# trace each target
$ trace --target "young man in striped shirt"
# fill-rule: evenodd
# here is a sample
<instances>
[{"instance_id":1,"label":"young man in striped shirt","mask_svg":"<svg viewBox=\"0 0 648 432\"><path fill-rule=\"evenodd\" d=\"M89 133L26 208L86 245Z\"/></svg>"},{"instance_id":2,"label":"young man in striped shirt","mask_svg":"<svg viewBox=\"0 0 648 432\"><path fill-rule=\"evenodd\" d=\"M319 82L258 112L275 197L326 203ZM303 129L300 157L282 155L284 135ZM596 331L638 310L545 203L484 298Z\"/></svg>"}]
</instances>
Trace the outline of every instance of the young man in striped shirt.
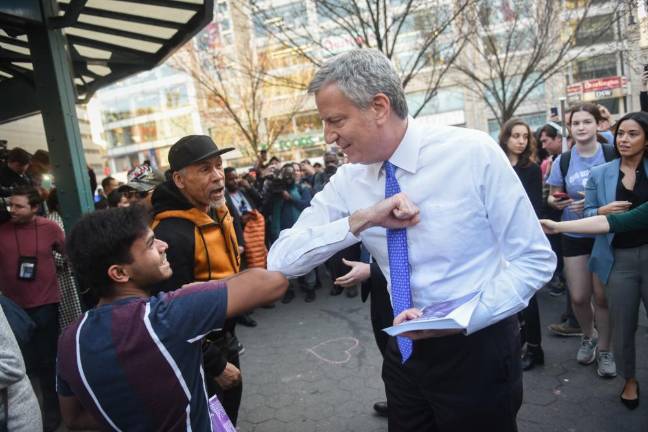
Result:
<instances>
[{"instance_id":1,"label":"young man in striped shirt","mask_svg":"<svg viewBox=\"0 0 648 432\"><path fill-rule=\"evenodd\" d=\"M172 272L165 255L167 244L155 238L148 226L145 210L139 206L103 210L86 216L72 230L67 243L68 254L83 286L92 289L100 300L96 308L89 311L77 322L68 326L60 338L57 369L57 387L64 423L71 429L98 429L132 431L211 430L202 367L201 339L206 333L221 327L226 317L235 316L253 308L280 299L287 287L287 280L278 273L255 269L224 280L191 284L172 292L149 297L147 287L171 276Z\"/></svg>"}]
</instances>

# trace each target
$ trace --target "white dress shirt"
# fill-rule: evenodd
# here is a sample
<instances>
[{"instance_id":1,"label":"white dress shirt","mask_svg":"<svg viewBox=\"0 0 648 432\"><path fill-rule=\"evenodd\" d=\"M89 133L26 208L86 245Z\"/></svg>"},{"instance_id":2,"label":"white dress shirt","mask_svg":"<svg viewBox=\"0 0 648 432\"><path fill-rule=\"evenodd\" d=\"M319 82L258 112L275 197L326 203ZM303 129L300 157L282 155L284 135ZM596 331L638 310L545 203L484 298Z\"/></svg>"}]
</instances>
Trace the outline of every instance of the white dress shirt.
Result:
<instances>
[{"instance_id":1,"label":"white dress shirt","mask_svg":"<svg viewBox=\"0 0 648 432\"><path fill-rule=\"evenodd\" d=\"M407 229L413 307L421 308L433 303L455 299L479 290L479 301L466 332L471 333L495 323L525 308L533 294L551 278L556 264L556 258L541 228L534 211L519 180L504 153L489 135L479 131L453 127L428 127L410 117L405 135L389 161L397 167L396 176L401 189L420 209L420 223ZM325 261L336 252L361 241L378 263L389 284L389 263L385 228L375 227L365 230L356 237L349 230L349 216L357 210L369 207L384 199L385 175L381 162L367 165L349 164L341 166L322 191L317 194L292 228L282 231L268 254L268 269L282 272L289 277L302 275Z\"/></svg>"}]
</instances>

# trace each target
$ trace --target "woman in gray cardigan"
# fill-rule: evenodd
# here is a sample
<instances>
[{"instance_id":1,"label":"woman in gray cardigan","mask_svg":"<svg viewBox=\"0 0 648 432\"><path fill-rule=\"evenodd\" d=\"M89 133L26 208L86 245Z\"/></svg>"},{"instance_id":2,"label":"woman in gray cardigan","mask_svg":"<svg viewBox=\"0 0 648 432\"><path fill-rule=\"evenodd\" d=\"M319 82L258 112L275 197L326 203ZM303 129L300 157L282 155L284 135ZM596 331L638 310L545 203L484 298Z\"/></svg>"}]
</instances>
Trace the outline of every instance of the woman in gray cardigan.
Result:
<instances>
[{"instance_id":1,"label":"woman in gray cardigan","mask_svg":"<svg viewBox=\"0 0 648 432\"><path fill-rule=\"evenodd\" d=\"M42 431L41 411L37 400L30 382L27 376L24 362L16 340L2 309L0 307L0 428L6 423L8 431L17 432L27 432ZM3 396L6 390L9 419L5 419L5 400Z\"/></svg>"}]
</instances>

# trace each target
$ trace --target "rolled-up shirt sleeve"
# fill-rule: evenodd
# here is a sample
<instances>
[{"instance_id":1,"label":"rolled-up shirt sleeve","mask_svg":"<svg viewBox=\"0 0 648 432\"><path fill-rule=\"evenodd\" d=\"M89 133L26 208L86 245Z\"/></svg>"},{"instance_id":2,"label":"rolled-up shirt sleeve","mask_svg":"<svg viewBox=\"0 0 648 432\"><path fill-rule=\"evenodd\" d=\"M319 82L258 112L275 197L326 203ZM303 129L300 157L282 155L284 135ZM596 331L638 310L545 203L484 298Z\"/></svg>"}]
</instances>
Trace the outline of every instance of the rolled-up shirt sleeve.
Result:
<instances>
[{"instance_id":1,"label":"rolled-up shirt sleeve","mask_svg":"<svg viewBox=\"0 0 648 432\"><path fill-rule=\"evenodd\" d=\"M307 273L325 261L337 252L360 241L361 240L349 231L349 213L342 198L337 192L337 188L344 184L345 178L341 172L332 177L329 183L312 199L310 207L306 208L292 228L283 230L271 248L268 255L268 270L281 272L288 277L297 277Z\"/></svg>"},{"instance_id":2,"label":"rolled-up shirt sleeve","mask_svg":"<svg viewBox=\"0 0 648 432\"><path fill-rule=\"evenodd\" d=\"M556 264L556 258L520 182L500 149L494 145L482 146L483 153L473 160L474 164L473 174L479 176L475 181L481 187L480 194L487 212L490 228L493 232L503 260L500 271L482 286L479 301L469 323L466 333L470 334L489 326L524 309L533 295L552 277Z\"/></svg>"}]
</instances>

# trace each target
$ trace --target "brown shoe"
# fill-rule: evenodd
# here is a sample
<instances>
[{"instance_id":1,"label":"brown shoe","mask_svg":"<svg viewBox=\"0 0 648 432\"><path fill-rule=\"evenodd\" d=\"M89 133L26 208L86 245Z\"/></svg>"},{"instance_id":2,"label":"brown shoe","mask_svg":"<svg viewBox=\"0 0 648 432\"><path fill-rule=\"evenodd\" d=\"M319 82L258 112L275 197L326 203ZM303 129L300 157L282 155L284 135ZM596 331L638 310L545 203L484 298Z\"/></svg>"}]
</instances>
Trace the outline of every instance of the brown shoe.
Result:
<instances>
[{"instance_id":1,"label":"brown shoe","mask_svg":"<svg viewBox=\"0 0 648 432\"><path fill-rule=\"evenodd\" d=\"M552 334L565 337L576 336L583 336L582 328L578 327L573 327L569 325L568 320L558 324L549 324L548 329Z\"/></svg>"}]
</instances>

